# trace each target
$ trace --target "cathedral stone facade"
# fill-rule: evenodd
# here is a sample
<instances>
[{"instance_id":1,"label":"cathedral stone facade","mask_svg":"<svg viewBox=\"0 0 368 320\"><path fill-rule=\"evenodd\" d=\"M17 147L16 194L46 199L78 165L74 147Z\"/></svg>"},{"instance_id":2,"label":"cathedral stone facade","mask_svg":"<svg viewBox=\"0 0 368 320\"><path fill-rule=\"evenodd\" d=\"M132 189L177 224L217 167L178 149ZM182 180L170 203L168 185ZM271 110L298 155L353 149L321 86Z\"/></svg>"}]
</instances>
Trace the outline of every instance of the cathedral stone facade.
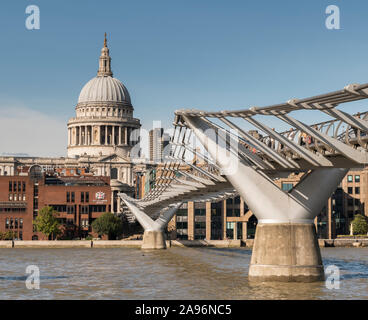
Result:
<instances>
[{"instance_id":1,"label":"cathedral stone facade","mask_svg":"<svg viewBox=\"0 0 368 320\"><path fill-rule=\"evenodd\" d=\"M138 142L139 136L140 120L133 117L133 108L128 90L121 81L113 77L111 66L111 60L105 34L104 45L101 51L97 76L88 81L81 91L75 108L76 116L68 120L68 140L67 157L55 158L21 157L0 157L0 175L22 175L34 165L40 165L46 172L57 168L85 168L94 175L111 177L112 197L112 211L116 212L120 211L120 204L117 200L117 193L122 191L133 196L134 190L134 180L133 175L135 166L132 161L130 153L134 145Z\"/></svg>"}]
</instances>

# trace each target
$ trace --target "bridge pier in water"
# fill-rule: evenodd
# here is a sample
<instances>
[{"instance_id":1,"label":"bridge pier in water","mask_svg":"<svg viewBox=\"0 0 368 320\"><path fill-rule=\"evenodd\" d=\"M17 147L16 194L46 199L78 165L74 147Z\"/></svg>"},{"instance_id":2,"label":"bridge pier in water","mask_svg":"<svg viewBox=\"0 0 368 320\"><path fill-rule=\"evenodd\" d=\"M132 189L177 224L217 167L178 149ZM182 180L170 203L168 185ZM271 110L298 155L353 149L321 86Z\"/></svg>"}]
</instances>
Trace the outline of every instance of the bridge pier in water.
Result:
<instances>
[{"instance_id":1,"label":"bridge pier in water","mask_svg":"<svg viewBox=\"0 0 368 320\"><path fill-rule=\"evenodd\" d=\"M165 235L163 231L145 230L143 236L143 242L141 248L142 249L166 249L166 242Z\"/></svg>"},{"instance_id":2,"label":"bridge pier in water","mask_svg":"<svg viewBox=\"0 0 368 320\"><path fill-rule=\"evenodd\" d=\"M182 202L169 206L166 210L160 213L158 218L154 220L134 203L126 199L126 195L122 194L121 198L127 206L137 219L140 224L144 228L143 241L141 248L142 249L154 250L159 249L166 249L166 241L164 231L168 224L171 219L182 204Z\"/></svg>"},{"instance_id":3,"label":"bridge pier in water","mask_svg":"<svg viewBox=\"0 0 368 320\"><path fill-rule=\"evenodd\" d=\"M305 282L318 281L324 279L324 271L315 228L313 220L321 211L328 199L346 174L349 169L341 168L318 168L308 171L297 185L287 192L280 189L269 176L257 170L246 161L237 155L239 151L244 154L248 152L245 147L229 139L228 147L232 152L228 152L227 148L218 143L217 139L226 139L225 135L218 135L213 133L214 129L209 123L199 117L194 117L183 115L186 124L193 130L195 135L223 171L227 178L243 198L258 220L249 273L249 280L270 281L283 281ZM235 146L240 150L231 150ZM277 177L277 173L273 174Z\"/></svg>"},{"instance_id":4,"label":"bridge pier in water","mask_svg":"<svg viewBox=\"0 0 368 320\"><path fill-rule=\"evenodd\" d=\"M268 223L264 224L260 223L257 227L249 272L249 279L257 281L310 282L324 280L324 270L314 223L313 224L291 223Z\"/></svg>"}]
</instances>

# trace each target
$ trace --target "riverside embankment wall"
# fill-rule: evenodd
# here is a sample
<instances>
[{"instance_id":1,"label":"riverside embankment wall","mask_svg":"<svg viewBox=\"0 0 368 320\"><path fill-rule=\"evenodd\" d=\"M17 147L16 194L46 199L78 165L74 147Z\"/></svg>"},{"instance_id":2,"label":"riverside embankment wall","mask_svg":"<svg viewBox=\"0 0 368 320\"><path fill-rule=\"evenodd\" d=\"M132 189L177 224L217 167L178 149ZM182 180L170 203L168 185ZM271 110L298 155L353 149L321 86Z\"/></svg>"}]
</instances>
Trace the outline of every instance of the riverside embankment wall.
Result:
<instances>
[{"instance_id":1,"label":"riverside embankment wall","mask_svg":"<svg viewBox=\"0 0 368 320\"><path fill-rule=\"evenodd\" d=\"M142 244L142 240L55 240L51 241L43 240L26 241L16 240L4 240L0 242L0 248L102 248L125 247L141 247ZM246 245L240 240L212 240L208 241L204 240L168 240L166 243L167 247L171 247L175 246L182 247L204 247L208 246L213 247L240 247Z\"/></svg>"},{"instance_id":2,"label":"riverside embankment wall","mask_svg":"<svg viewBox=\"0 0 368 320\"><path fill-rule=\"evenodd\" d=\"M125 247L140 248L142 244L142 240L55 240L51 241L41 240L29 241L13 240L0 240L0 248L116 248ZM245 241L241 240L167 240L166 243L167 247L207 247L230 248L245 247L252 248L254 240L252 238ZM364 239L319 239L318 242L320 247L368 247L368 238Z\"/></svg>"}]
</instances>

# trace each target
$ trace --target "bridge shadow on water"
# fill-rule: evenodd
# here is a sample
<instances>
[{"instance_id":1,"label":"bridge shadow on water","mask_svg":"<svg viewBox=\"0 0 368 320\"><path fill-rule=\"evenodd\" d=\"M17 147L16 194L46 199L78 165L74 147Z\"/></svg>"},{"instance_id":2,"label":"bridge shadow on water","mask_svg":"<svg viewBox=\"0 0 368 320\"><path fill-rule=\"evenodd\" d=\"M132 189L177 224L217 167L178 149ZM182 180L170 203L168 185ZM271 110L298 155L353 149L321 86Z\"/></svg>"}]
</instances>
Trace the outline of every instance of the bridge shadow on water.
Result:
<instances>
[{"instance_id":1,"label":"bridge shadow on water","mask_svg":"<svg viewBox=\"0 0 368 320\"><path fill-rule=\"evenodd\" d=\"M231 256L235 254L239 255L250 256L251 256L252 252L252 250L244 248L245 249L237 248L225 248L207 247L203 247L197 248L199 247L193 247L193 249L203 250L207 253L211 253L215 254L219 256Z\"/></svg>"}]
</instances>

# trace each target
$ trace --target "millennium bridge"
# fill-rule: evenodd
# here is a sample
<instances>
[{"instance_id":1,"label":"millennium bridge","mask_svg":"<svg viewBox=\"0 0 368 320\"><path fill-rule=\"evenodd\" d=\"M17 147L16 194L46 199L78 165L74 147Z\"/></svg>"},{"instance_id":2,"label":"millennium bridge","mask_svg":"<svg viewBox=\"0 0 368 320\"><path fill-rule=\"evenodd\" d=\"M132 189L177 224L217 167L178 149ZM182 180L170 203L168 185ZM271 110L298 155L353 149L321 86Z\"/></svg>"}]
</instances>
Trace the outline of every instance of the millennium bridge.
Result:
<instances>
[{"instance_id":1,"label":"millennium bridge","mask_svg":"<svg viewBox=\"0 0 368 320\"><path fill-rule=\"evenodd\" d=\"M324 270L313 221L350 168L365 166L368 162L368 113L359 113L352 115L342 110L345 103L366 99L368 95L368 85L351 84L338 91L303 99L291 99L285 103L264 107L252 107L248 109L216 112L209 112L198 110L179 110L175 111L174 132L171 141L171 152L166 157L154 186L142 199L134 199L122 193L118 195L144 229L142 249L162 249L166 247L164 235L164 229L184 201L217 201L240 194L258 220L249 273L249 280L272 281L319 281L324 279ZM324 113L333 120L308 125L290 114L301 109L315 114ZM304 172L301 181L289 191L283 191L274 183L275 179L286 176L293 172ZM291 127L289 131L279 131L265 124L266 117L280 121ZM260 139L244 128L250 126L264 133ZM190 156L203 159L205 165L190 160Z\"/></svg>"}]
</instances>

